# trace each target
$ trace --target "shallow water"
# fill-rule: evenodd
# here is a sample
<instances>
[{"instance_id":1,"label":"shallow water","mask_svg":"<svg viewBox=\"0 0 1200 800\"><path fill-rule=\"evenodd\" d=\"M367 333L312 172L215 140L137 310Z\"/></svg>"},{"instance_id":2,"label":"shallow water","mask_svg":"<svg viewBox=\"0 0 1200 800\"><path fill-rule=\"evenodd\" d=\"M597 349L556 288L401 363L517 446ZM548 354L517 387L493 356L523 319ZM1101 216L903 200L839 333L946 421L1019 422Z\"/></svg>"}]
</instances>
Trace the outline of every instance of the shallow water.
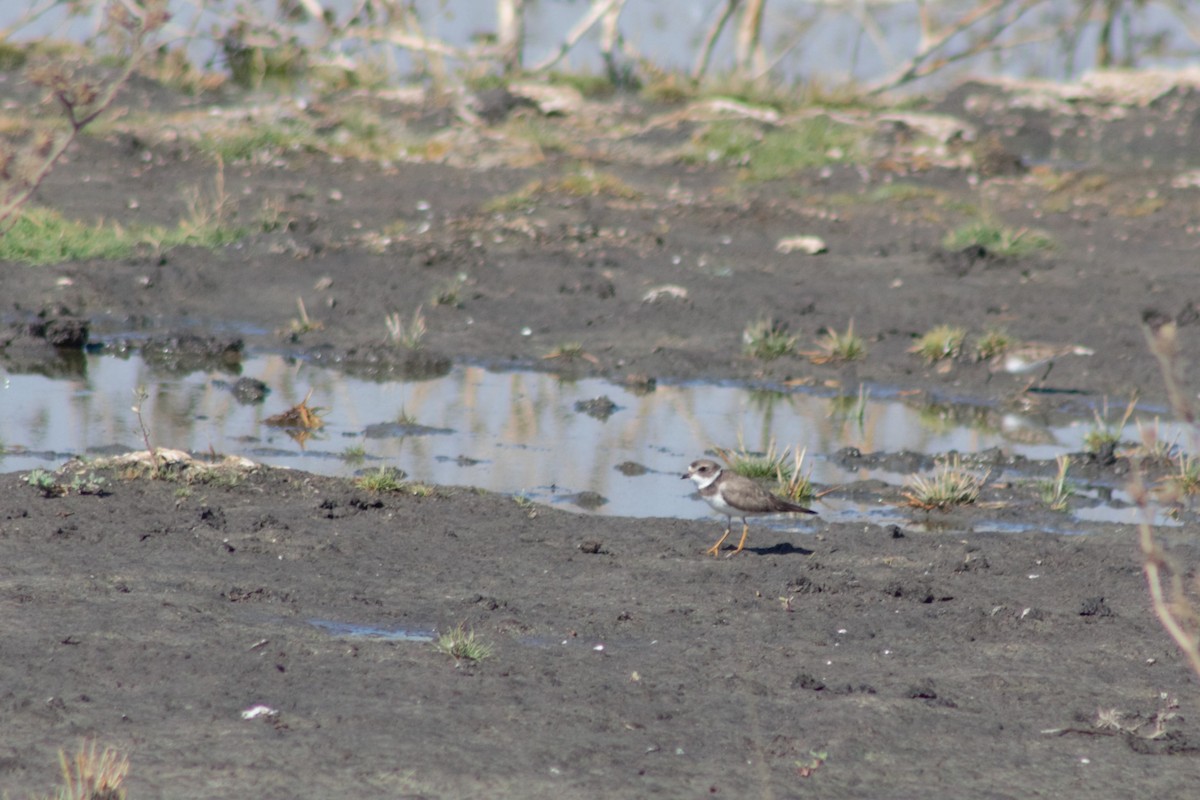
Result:
<instances>
[{"instance_id":1,"label":"shallow water","mask_svg":"<svg viewBox=\"0 0 1200 800\"><path fill-rule=\"evenodd\" d=\"M1080 449L1091 422L1013 417L978 406L916 407L878 388L862 402L803 391L776 392L709 383L663 384L643 395L600 379L569 381L552 374L527 371L494 371L478 366L456 366L445 377L416 381L371 381L269 354L246 359L240 374L264 381L272 390L262 405L242 405L227 388L238 376L218 372L165 375L139 359L88 354L78 375L62 378L0 372L0 471L56 467L72 454L93 455L144 448L133 391L143 385L148 394L140 409L154 446L238 455L272 465L343 477L381 466L397 466L413 480L445 485L472 485L566 507L622 516L700 518L711 513L680 477L687 464L715 445L763 450L774 440L780 447L807 448L806 464L816 484L829 485L870 478L900 485L904 475L866 470L849 472L828 459L845 446L866 452L971 453L994 447L1039 460ZM308 406L322 409L325 427L302 445L264 420L302 401L310 394ZM831 500L820 505L824 519L887 522L901 517L894 508ZM617 407L606 420L577 410L576 403L607 396ZM812 529L812 521L778 520L795 530Z\"/></svg>"}]
</instances>

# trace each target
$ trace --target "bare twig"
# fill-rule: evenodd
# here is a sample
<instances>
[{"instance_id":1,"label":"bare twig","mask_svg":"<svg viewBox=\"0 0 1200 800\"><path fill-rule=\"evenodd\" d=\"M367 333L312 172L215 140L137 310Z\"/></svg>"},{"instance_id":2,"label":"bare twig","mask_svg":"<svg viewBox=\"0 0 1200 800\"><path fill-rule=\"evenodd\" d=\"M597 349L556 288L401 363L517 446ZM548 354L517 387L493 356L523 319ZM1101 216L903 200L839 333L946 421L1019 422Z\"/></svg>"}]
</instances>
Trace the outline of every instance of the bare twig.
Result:
<instances>
[{"instance_id":1,"label":"bare twig","mask_svg":"<svg viewBox=\"0 0 1200 800\"><path fill-rule=\"evenodd\" d=\"M931 74L951 63L992 50L1009 49L1027 42L999 44L999 38L1004 31L1014 25L1029 10L1047 0L1019 0L1013 5L1014 0L988 0L968 11L954 21L936 31L926 5L921 5L921 19L922 35L918 51L908 62L892 73L868 87L870 93L877 94ZM967 44L957 51L946 53L945 48L978 23L995 17L995 23L989 30L979 33ZM1000 16L1005 10L1010 11L1005 19Z\"/></svg>"},{"instance_id":2,"label":"bare twig","mask_svg":"<svg viewBox=\"0 0 1200 800\"><path fill-rule=\"evenodd\" d=\"M728 22L741 0L727 0L726 4L721 13L709 30L706 36L699 55L691 75L693 80L700 80L707 71L715 45Z\"/></svg>"},{"instance_id":3,"label":"bare twig","mask_svg":"<svg viewBox=\"0 0 1200 800\"><path fill-rule=\"evenodd\" d=\"M626 0L593 0L589 10L569 32L556 51L530 68L531 72L538 72L546 70L558 63L582 38L593 26L607 15L613 13L619 14L625 4Z\"/></svg>"},{"instance_id":4,"label":"bare twig","mask_svg":"<svg viewBox=\"0 0 1200 800\"><path fill-rule=\"evenodd\" d=\"M14 170L15 178L0 192L0 232L11 225L16 211L26 203L81 131L109 108L116 96L151 49L153 34L161 28L168 18L164 0L149 0L140 6L128 0L111 0L107 10L108 25L115 31L124 32L129 38L129 52L119 73L106 83L98 85L75 75L61 63L47 64L30 72L30 80L46 87L61 107L70 128L35 140L28 154L28 161L18 170Z\"/></svg>"}]
</instances>

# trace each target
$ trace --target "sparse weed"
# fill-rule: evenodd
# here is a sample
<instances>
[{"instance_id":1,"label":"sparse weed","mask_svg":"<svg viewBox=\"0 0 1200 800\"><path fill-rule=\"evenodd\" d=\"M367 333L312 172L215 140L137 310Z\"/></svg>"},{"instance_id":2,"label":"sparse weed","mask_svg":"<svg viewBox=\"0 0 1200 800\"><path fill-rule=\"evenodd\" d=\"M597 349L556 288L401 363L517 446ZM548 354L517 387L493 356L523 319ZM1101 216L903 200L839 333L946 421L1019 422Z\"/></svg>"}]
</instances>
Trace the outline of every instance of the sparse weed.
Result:
<instances>
[{"instance_id":1,"label":"sparse weed","mask_svg":"<svg viewBox=\"0 0 1200 800\"><path fill-rule=\"evenodd\" d=\"M292 334L297 335L302 335L310 332L322 330L324 326L320 321L313 320L308 314L302 297L297 297L298 318L291 320L290 327Z\"/></svg>"},{"instance_id":2,"label":"sparse weed","mask_svg":"<svg viewBox=\"0 0 1200 800\"><path fill-rule=\"evenodd\" d=\"M989 328L975 343L975 357L978 362L990 361L1018 343L1007 332L999 328Z\"/></svg>"},{"instance_id":3,"label":"sparse weed","mask_svg":"<svg viewBox=\"0 0 1200 800\"><path fill-rule=\"evenodd\" d=\"M59 496L66 493L67 488L58 484L57 480L54 474L42 469L35 469L22 477L23 481L40 492L45 497Z\"/></svg>"},{"instance_id":4,"label":"sparse weed","mask_svg":"<svg viewBox=\"0 0 1200 800\"><path fill-rule=\"evenodd\" d=\"M78 494L89 494L100 495L105 492L104 486L106 482L105 478L97 475L91 471L85 473L77 473L73 478L69 488Z\"/></svg>"},{"instance_id":5,"label":"sparse weed","mask_svg":"<svg viewBox=\"0 0 1200 800\"><path fill-rule=\"evenodd\" d=\"M607 197L631 200L640 197L641 193L619 178L609 173L597 171L592 165L582 165L575 171L549 184L547 188L577 197Z\"/></svg>"},{"instance_id":6,"label":"sparse weed","mask_svg":"<svg viewBox=\"0 0 1200 800\"><path fill-rule=\"evenodd\" d=\"M468 281L468 274L460 272L451 279L447 281L434 291L430 299L431 305L460 308L462 300L462 291Z\"/></svg>"},{"instance_id":7,"label":"sparse weed","mask_svg":"<svg viewBox=\"0 0 1200 800\"><path fill-rule=\"evenodd\" d=\"M389 340L409 350L417 350L421 348L428 330L422 306L418 306L414 312L410 322L406 325L398 311L386 316L385 321Z\"/></svg>"},{"instance_id":8,"label":"sparse weed","mask_svg":"<svg viewBox=\"0 0 1200 800\"><path fill-rule=\"evenodd\" d=\"M600 360L585 350L583 344L578 342L567 342L557 346L550 352L543 356L541 360L551 360L571 363L582 360L598 366Z\"/></svg>"},{"instance_id":9,"label":"sparse weed","mask_svg":"<svg viewBox=\"0 0 1200 800\"><path fill-rule=\"evenodd\" d=\"M866 354L866 347L864 339L854 333L854 323L851 319L844 333L826 328L815 342L818 349L815 353L805 353L814 364L839 363L855 361L864 358Z\"/></svg>"},{"instance_id":10,"label":"sparse weed","mask_svg":"<svg viewBox=\"0 0 1200 800\"><path fill-rule=\"evenodd\" d=\"M903 494L908 500L908 505L927 510L939 509L943 510L952 506L972 504L977 500L987 475L981 476L962 467L961 458L957 456L942 464L931 477L913 476L906 482L906 490Z\"/></svg>"},{"instance_id":11,"label":"sparse weed","mask_svg":"<svg viewBox=\"0 0 1200 800\"><path fill-rule=\"evenodd\" d=\"M162 476L163 468L157 450L151 443L148 428L144 420L142 410L143 405L148 398L148 391L144 385L140 385L132 391L136 402L131 409L136 417L140 431L152 464L152 470L151 477L156 479Z\"/></svg>"},{"instance_id":12,"label":"sparse weed","mask_svg":"<svg viewBox=\"0 0 1200 800\"><path fill-rule=\"evenodd\" d=\"M975 246L981 247L993 254L1006 257L1019 258L1050 250L1055 247L1054 241L1046 234L1026 228L1014 229L988 221L978 220L966 224L949 232L943 239L942 244L946 250L956 251Z\"/></svg>"},{"instance_id":13,"label":"sparse weed","mask_svg":"<svg viewBox=\"0 0 1200 800\"><path fill-rule=\"evenodd\" d=\"M1152 426L1144 426L1140 420L1136 420L1135 424L1138 431L1138 445L1128 454L1132 457L1137 457L1148 463L1164 464L1174 461L1179 448L1176 441L1165 439L1161 434L1160 418L1156 417Z\"/></svg>"},{"instance_id":14,"label":"sparse weed","mask_svg":"<svg viewBox=\"0 0 1200 800\"><path fill-rule=\"evenodd\" d=\"M1058 469L1055 478L1038 481L1037 486L1040 498L1053 511L1065 511L1070 498L1075 494L1074 486L1066 479L1070 464L1070 457L1064 454L1057 456Z\"/></svg>"},{"instance_id":15,"label":"sparse weed","mask_svg":"<svg viewBox=\"0 0 1200 800\"><path fill-rule=\"evenodd\" d=\"M464 623L460 623L449 631L440 635L433 645L438 652L451 656L459 663L464 661L474 663L481 661L493 655L491 646L478 638L473 630L468 630Z\"/></svg>"},{"instance_id":16,"label":"sparse weed","mask_svg":"<svg viewBox=\"0 0 1200 800\"><path fill-rule=\"evenodd\" d=\"M1190 455L1181 452L1176 459L1177 471L1168 478L1171 483L1179 494L1185 496L1200 494L1200 458Z\"/></svg>"},{"instance_id":17,"label":"sparse weed","mask_svg":"<svg viewBox=\"0 0 1200 800\"><path fill-rule=\"evenodd\" d=\"M960 327L942 323L922 335L913 346L909 348L909 352L917 354L931 364L946 359L954 358L960 353L966 334L965 329Z\"/></svg>"},{"instance_id":18,"label":"sparse weed","mask_svg":"<svg viewBox=\"0 0 1200 800\"><path fill-rule=\"evenodd\" d=\"M1115 423L1110 422L1108 400L1104 399L1101 409L1094 409L1094 424L1083 437L1085 451L1092 454L1099 454L1105 451L1112 451L1120 442L1122 433L1133 413L1136 403L1136 397L1132 397L1119 421Z\"/></svg>"},{"instance_id":19,"label":"sparse weed","mask_svg":"<svg viewBox=\"0 0 1200 800\"><path fill-rule=\"evenodd\" d=\"M376 470L372 471L358 477L354 482L356 487L365 491L380 493L385 492L393 492L401 490L404 486L402 473L394 468L386 466L381 466Z\"/></svg>"},{"instance_id":20,"label":"sparse weed","mask_svg":"<svg viewBox=\"0 0 1200 800\"><path fill-rule=\"evenodd\" d=\"M764 317L747 325L743 332L743 349L746 354L759 360L768 361L793 353L797 338L788 334L786 324L771 318Z\"/></svg>"}]
</instances>

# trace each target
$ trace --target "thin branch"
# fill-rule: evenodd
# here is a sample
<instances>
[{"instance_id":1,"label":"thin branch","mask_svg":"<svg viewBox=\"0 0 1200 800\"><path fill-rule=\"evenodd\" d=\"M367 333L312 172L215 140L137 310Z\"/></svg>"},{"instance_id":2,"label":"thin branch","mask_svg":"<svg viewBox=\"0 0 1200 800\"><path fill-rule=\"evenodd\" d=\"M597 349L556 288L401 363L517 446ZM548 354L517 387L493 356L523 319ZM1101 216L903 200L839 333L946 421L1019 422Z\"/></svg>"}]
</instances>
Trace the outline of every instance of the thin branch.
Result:
<instances>
[{"instance_id":1,"label":"thin branch","mask_svg":"<svg viewBox=\"0 0 1200 800\"><path fill-rule=\"evenodd\" d=\"M591 28L607 14L613 12L618 14L625 4L626 0L593 0L590 9L568 33L566 37L557 50L545 59L530 67L530 72L540 72L550 68L564 58L567 54Z\"/></svg>"},{"instance_id":2,"label":"thin branch","mask_svg":"<svg viewBox=\"0 0 1200 800\"><path fill-rule=\"evenodd\" d=\"M727 0L726 6L719 17L710 28L706 36L699 56L691 74L691 78L697 81L701 79L707 71L715 45L729 20L739 4L740 0Z\"/></svg>"},{"instance_id":3,"label":"thin branch","mask_svg":"<svg viewBox=\"0 0 1200 800\"><path fill-rule=\"evenodd\" d=\"M923 43L919 50L903 67L867 88L869 94L877 94L931 74L949 64L986 52L1011 48L1040 38L1031 38L1025 42L1002 44L997 41L1003 31L1011 27L1029 10L1047 0L1021 0L1008 19L999 21L995 29L980 37L961 51L938 57L938 52L955 37L962 34L977 23L1001 12L1010 4L1011 0L990 0L965 14Z\"/></svg>"}]
</instances>

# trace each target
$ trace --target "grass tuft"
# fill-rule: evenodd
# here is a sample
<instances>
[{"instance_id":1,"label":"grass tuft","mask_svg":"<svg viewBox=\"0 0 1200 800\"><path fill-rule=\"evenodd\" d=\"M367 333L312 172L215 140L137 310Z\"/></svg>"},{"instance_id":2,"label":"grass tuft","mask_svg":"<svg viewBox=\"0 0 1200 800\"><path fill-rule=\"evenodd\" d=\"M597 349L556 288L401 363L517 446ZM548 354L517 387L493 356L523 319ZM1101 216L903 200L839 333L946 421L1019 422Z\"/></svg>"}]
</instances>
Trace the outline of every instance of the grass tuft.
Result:
<instances>
[{"instance_id":1,"label":"grass tuft","mask_svg":"<svg viewBox=\"0 0 1200 800\"><path fill-rule=\"evenodd\" d=\"M1107 450L1112 451L1120 442L1122 433L1133 413L1136 403L1136 397L1132 397L1119 421L1113 423L1109 418L1109 408L1107 398L1103 401L1101 409L1093 409L1094 424L1083 437L1085 452L1092 454L1099 454Z\"/></svg>"},{"instance_id":2,"label":"grass tuft","mask_svg":"<svg viewBox=\"0 0 1200 800\"><path fill-rule=\"evenodd\" d=\"M377 469L355 478L354 485L361 490L378 493L399 491L404 488L403 473L393 467L381 466Z\"/></svg>"},{"instance_id":3,"label":"grass tuft","mask_svg":"<svg viewBox=\"0 0 1200 800\"><path fill-rule=\"evenodd\" d=\"M717 446L712 449L721 460L725 462L734 473L756 480L767 480L776 479L782 482L792 477L792 465L789 461L790 448L778 450L776 441L771 439L765 452L752 452L747 450L740 436L737 449L730 449Z\"/></svg>"},{"instance_id":4,"label":"grass tuft","mask_svg":"<svg viewBox=\"0 0 1200 800\"><path fill-rule=\"evenodd\" d=\"M927 510L944 510L953 506L973 504L977 500L987 475L981 476L962 467L961 458L956 455L953 459L942 464L932 476L912 476L906 483L906 490L903 494L908 500L908 505Z\"/></svg>"},{"instance_id":5,"label":"grass tuft","mask_svg":"<svg viewBox=\"0 0 1200 800\"><path fill-rule=\"evenodd\" d=\"M1018 343L1004 330L999 328L989 328L975 343L975 357L977 361L982 362L990 361Z\"/></svg>"},{"instance_id":6,"label":"grass tuft","mask_svg":"<svg viewBox=\"0 0 1200 800\"><path fill-rule=\"evenodd\" d=\"M965 328L944 324L939 325L922 335L908 351L917 354L931 364L942 360L956 357L961 351L966 334Z\"/></svg>"},{"instance_id":7,"label":"grass tuft","mask_svg":"<svg viewBox=\"0 0 1200 800\"><path fill-rule=\"evenodd\" d=\"M822 334L816 339L815 344L818 349L814 352L805 353L814 364L844 363L860 360L866 356L866 344L862 337L854 333L854 323L851 319L844 333L826 328Z\"/></svg>"},{"instance_id":8,"label":"grass tuft","mask_svg":"<svg viewBox=\"0 0 1200 800\"><path fill-rule=\"evenodd\" d=\"M801 448L794 452L793 462L785 472L782 464L777 470L776 477L779 495L794 502L806 502L812 499L815 493L811 480L811 470L804 470L804 461L806 454L806 448Z\"/></svg>"},{"instance_id":9,"label":"grass tuft","mask_svg":"<svg viewBox=\"0 0 1200 800\"><path fill-rule=\"evenodd\" d=\"M759 360L768 361L790 354L794 351L797 338L788 334L787 325L772 318L764 317L747 325L743 332L743 349L746 354Z\"/></svg>"},{"instance_id":10,"label":"grass tuft","mask_svg":"<svg viewBox=\"0 0 1200 800\"><path fill-rule=\"evenodd\" d=\"M966 224L947 233L942 242L944 249L952 251L957 251L974 246L982 247L994 255L1015 258L1019 258L1054 249L1056 243L1045 233L1026 228L1014 229L984 220L978 220Z\"/></svg>"},{"instance_id":11,"label":"grass tuft","mask_svg":"<svg viewBox=\"0 0 1200 800\"><path fill-rule=\"evenodd\" d=\"M492 647L478 638L473 630L468 630L464 623L460 623L449 631L440 635L434 644L436 650L454 658L456 662L468 662L475 663L484 660L492 655Z\"/></svg>"},{"instance_id":12,"label":"grass tuft","mask_svg":"<svg viewBox=\"0 0 1200 800\"><path fill-rule=\"evenodd\" d=\"M409 350L420 350L428 330L422 306L419 305L414 312L410 322L405 324L399 312L394 312L384 318L389 340Z\"/></svg>"},{"instance_id":13,"label":"grass tuft","mask_svg":"<svg viewBox=\"0 0 1200 800\"><path fill-rule=\"evenodd\" d=\"M1053 511L1065 511L1070 498L1075 494L1074 486L1067 479L1067 475L1070 464L1070 457L1066 454L1057 456L1058 470L1055 478L1039 481L1037 486L1041 500Z\"/></svg>"},{"instance_id":14,"label":"grass tuft","mask_svg":"<svg viewBox=\"0 0 1200 800\"><path fill-rule=\"evenodd\" d=\"M62 772L63 784L54 795L55 800L126 800L126 791L123 784L128 774L130 765L127 757L108 746L98 751L96 743L85 741L72 759L63 751L59 750L59 759Z\"/></svg>"}]
</instances>

